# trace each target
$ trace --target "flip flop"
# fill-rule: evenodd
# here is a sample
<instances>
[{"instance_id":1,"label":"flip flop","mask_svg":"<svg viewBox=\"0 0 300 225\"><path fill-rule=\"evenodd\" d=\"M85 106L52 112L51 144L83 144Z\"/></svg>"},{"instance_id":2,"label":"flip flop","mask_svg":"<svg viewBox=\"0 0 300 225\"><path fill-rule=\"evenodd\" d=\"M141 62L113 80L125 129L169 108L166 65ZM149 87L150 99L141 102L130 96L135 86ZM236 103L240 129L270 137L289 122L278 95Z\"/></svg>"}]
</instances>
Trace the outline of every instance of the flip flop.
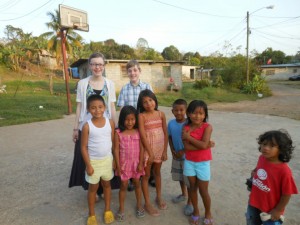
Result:
<instances>
[{"instance_id":1,"label":"flip flop","mask_svg":"<svg viewBox=\"0 0 300 225\"><path fill-rule=\"evenodd\" d=\"M112 211L109 210L109 211L104 212L104 223L107 224L113 223L115 219L114 220L114 216L112 212Z\"/></svg>"},{"instance_id":2,"label":"flip flop","mask_svg":"<svg viewBox=\"0 0 300 225\"><path fill-rule=\"evenodd\" d=\"M95 216L90 216L89 218L88 216L87 225L98 225L97 221Z\"/></svg>"},{"instance_id":3,"label":"flip flop","mask_svg":"<svg viewBox=\"0 0 300 225\"><path fill-rule=\"evenodd\" d=\"M124 222L125 220L125 213L118 212L116 216L116 220L119 222Z\"/></svg>"},{"instance_id":4,"label":"flip flop","mask_svg":"<svg viewBox=\"0 0 300 225\"><path fill-rule=\"evenodd\" d=\"M191 216L189 220L189 224L192 225L199 225L199 222L200 216L196 216L192 215Z\"/></svg>"},{"instance_id":5,"label":"flip flop","mask_svg":"<svg viewBox=\"0 0 300 225\"><path fill-rule=\"evenodd\" d=\"M212 218L208 219L209 218L204 218L204 222L203 220L204 225L213 225L213 219Z\"/></svg>"},{"instance_id":6,"label":"flip flop","mask_svg":"<svg viewBox=\"0 0 300 225\"><path fill-rule=\"evenodd\" d=\"M178 203L186 200L186 197L182 195L179 195L175 197L172 199L173 204L174 203Z\"/></svg>"}]
</instances>

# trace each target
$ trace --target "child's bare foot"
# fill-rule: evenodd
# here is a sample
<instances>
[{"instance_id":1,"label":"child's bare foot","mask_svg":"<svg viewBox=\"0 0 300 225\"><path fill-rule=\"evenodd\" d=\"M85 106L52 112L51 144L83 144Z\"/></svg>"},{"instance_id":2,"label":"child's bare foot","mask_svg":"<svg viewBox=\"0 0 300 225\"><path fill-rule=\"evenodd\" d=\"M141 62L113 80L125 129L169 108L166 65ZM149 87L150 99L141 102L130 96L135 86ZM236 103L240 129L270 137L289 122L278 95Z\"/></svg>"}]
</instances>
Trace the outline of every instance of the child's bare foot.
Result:
<instances>
[{"instance_id":1,"label":"child's bare foot","mask_svg":"<svg viewBox=\"0 0 300 225\"><path fill-rule=\"evenodd\" d=\"M152 216L159 216L160 215L159 211L150 204L151 205L145 205L144 208L147 213Z\"/></svg>"},{"instance_id":2,"label":"child's bare foot","mask_svg":"<svg viewBox=\"0 0 300 225\"><path fill-rule=\"evenodd\" d=\"M166 210L167 209L167 205L165 201L161 199L156 198L156 203L159 209L162 210Z\"/></svg>"}]
</instances>

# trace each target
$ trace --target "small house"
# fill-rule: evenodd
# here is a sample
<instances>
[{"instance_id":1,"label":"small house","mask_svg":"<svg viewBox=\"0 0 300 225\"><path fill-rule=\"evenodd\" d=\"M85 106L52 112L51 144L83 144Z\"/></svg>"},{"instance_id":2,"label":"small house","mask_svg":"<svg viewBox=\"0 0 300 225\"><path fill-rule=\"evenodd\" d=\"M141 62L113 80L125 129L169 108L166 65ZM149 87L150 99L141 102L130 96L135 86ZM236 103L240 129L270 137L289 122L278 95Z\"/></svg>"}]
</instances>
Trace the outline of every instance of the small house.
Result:
<instances>
[{"instance_id":1,"label":"small house","mask_svg":"<svg viewBox=\"0 0 300 225\"><path fill-rule=\"evenodd\" d=\"M267 79L265 80L288 80L289 77L296 75L300 75L300 63L292 63L290 64L282 64L266 65L262 65L261 67L261 71L262 69L261 75Z\"/></svg>"},{"instance_id":2,"label":"small house","mask_svg":"<svg viewBox=\"0 0 300 225\"><path fill-rule=\"evenodd\" d=\"M182 65L185 63L182 61L165 61L143 60L138 60L142 71L140 78L143 82L150 83L155 92L163 92L167 90L170 86L171 81L180 90L182 86ZM116 90L118 92L120 91L122 86L129 82L129 79L127 74L126 65L129 60L122 60L110 59L106 60L105 71L103 75L104 76L113 81L114 81ZM80 59L70 65L71 69L77 67L80 78L81 79L91 75L88 64L88 59Z\"/></svg>"}]
</instances>

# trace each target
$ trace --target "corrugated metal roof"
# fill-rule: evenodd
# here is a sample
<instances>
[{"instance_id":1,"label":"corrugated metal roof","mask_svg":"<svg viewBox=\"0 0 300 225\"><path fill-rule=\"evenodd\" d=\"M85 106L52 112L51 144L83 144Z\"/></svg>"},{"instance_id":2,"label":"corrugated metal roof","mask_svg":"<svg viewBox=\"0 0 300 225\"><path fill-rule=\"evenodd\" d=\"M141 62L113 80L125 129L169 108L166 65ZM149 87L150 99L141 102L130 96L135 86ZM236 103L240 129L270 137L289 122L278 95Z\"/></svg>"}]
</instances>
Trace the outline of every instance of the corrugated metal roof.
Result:
<instances>
[{"instance_id":1,"label":"corrugated metal roof","mask_svg":"<svg viewBox=\"0 0 300 225\"><path fill-rule=\"evenodd\" d=\"M262 65L261 68L277 68L292 67L300 67L300 63L292 63L290 64L276 64L266 65Z\"/></svg>"}]
</instances>

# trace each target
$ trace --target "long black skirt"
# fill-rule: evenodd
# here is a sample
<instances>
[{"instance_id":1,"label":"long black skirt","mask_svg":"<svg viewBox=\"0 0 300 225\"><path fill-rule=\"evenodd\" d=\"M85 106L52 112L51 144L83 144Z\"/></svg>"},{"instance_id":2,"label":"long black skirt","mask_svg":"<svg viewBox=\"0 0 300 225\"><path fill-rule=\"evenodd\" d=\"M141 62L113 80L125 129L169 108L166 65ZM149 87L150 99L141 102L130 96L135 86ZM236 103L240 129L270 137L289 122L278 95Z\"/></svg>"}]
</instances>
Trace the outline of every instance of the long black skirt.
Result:
<instances>
[{"instance_id":1,"label":"long black skirt","mask_svg":"<svg viewBox=\"0 0 300 225\"><path fill-rule=\"evenodd\" d=\"M76 186L82 186L86 191L88 188L88 184L85 179L85 165L81 152L81 133L79 130L79 135L78 139L75 144L74 151L74 156L73 161L72 168L69 181L69 188ZM120 177L116 176L115 175L111 181L111 188L114 189L119 189L121 184ZM99 188L97 192L98 194L99 195L103 193L103 189L101 185L99 185Z\"/></svg>"}]
</instances>

